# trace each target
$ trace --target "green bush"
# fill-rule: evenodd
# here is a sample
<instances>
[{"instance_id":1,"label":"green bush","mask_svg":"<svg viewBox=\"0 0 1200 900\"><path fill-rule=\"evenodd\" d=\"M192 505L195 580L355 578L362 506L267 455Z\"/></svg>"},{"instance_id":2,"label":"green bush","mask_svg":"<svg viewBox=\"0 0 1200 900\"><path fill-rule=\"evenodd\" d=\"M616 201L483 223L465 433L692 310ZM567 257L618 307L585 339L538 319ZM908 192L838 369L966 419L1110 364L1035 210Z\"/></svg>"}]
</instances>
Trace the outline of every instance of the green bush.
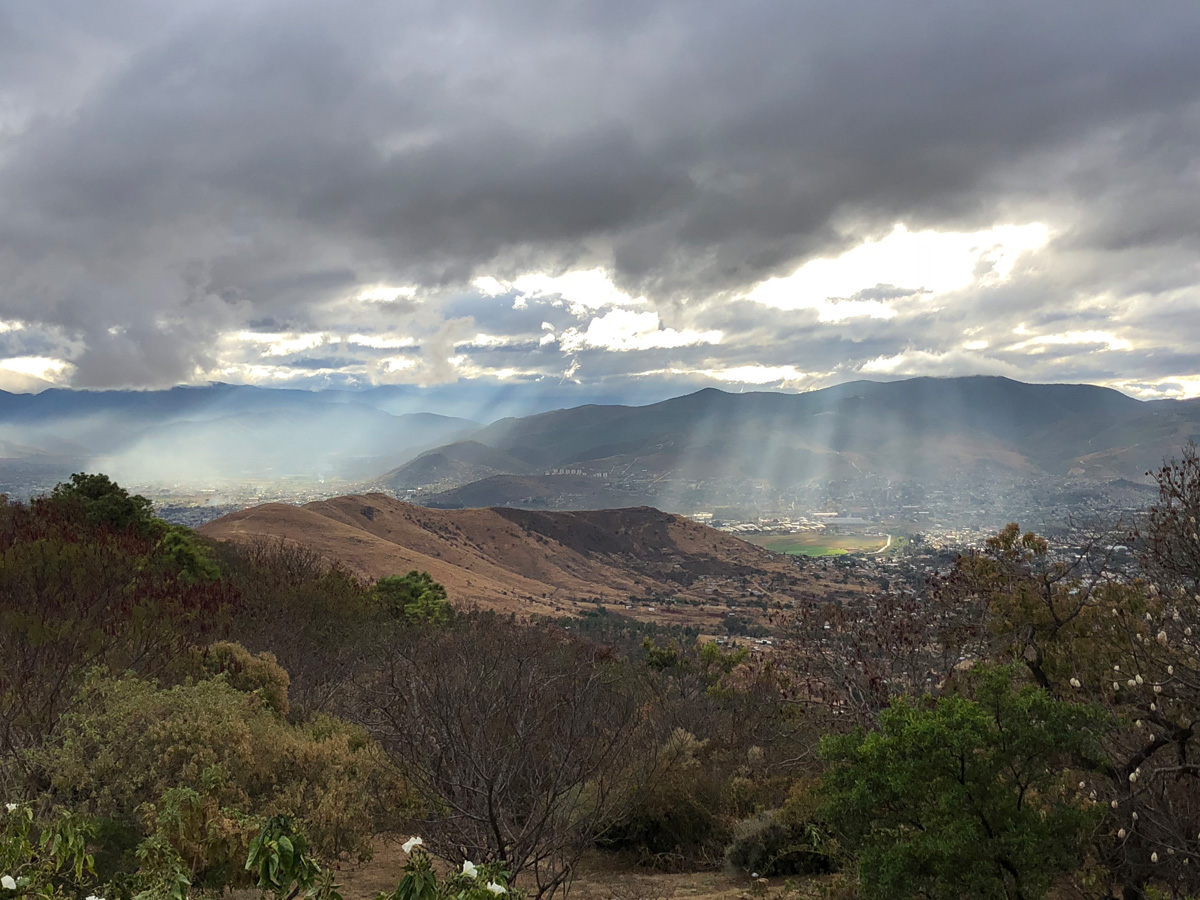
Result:
<instances>
[{"instance_id":1,"label":"green bush","mask_svg":"<svg viewBox=\"0 0 1200 900\"><path fill-rule=\"evenodd\" d=\"M952 695L911 705L900 702L881 713L878 731L825 737L820 752L831 765L825 776L826 816L856 860L865 898L945 900L1023 897L1029 900L1046 896L1056 878L1077 868L1085 857L1085 845L1103 810L1080 801L1068 769L1075 761L1100 759L1096 736L1104 717L1092 708L1059 700L1034 685L1021 685L1010 668L981 668L972 673L974 699Z\"/></svg>"},{"instance_id":2,"label":"green bush","mask_svg":"<svg viewBox=\"0 0 1200 900\"><path fill-rule=\"evenodd\" d=\"M378 580L373 587L374 594L394 618L407 622L443 625L450 621L453 611L447 599L445 588L427 573L413 570L404 576L386 576Z\"/></svg>"},{"instance_id":3,"label":"green bush","mask_svg":"<svg viewBox=\"0 0 1200 900\"><path fill-rule=\"evenodd\" d=\"M31 805L8 803L0 809L0 893L7 900L57 900L79 896L92 881L93 861L87 846L91 831L88 825L70 812L60 811L51 821L37 821Z\"/></svg>"}]
</instances>

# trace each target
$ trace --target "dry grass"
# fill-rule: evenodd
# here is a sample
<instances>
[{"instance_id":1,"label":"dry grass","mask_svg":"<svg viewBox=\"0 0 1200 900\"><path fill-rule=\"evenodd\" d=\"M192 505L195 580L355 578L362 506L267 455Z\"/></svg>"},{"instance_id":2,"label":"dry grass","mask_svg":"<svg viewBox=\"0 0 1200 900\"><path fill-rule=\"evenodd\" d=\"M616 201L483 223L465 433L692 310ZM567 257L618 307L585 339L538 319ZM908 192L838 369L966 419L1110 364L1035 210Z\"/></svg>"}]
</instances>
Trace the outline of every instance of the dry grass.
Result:
<instances>
[{"instance_id":1,"label":"dry grass","mask_svg":"<svg viewBox=\"0 0 1200 900\"><path fill-rule=\"evenodd\" d=\"M201 527L201 533L220 540L276 538L308 546L369 579L416 570L426 571L446 587L453 602L522 615L575 615L599 602L635 619L698 627L703 634L721 634L731 602L741 614L755 616L752 598L785 603L803 593L821 595L857 589L825 582L820 574L802 572L789 560L692 521L647 508L613 511L540 514L536 528L496 509L435 510L404 503L381 494L347 496L305 505L267 504L224 516ZM674 595L679 603L641 602L626 608L629 598ZM622 533L612 535L614 516Z\"/></svg>"}]
</instances>

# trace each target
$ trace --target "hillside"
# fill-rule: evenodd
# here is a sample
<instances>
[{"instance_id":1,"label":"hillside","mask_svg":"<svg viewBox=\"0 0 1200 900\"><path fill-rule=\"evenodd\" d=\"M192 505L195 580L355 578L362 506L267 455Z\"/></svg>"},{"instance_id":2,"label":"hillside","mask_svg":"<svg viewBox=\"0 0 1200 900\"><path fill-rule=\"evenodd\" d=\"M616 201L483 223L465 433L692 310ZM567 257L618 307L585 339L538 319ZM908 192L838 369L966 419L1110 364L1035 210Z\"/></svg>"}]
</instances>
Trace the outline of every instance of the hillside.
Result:
<instances>
[{"instance_id":1,"label":"hillside","mask_svg":"<svg viewBox=\"0 0 1200 900\"><path fill-rule=\"evenodd\" d=\"M538 476L492 475L455 488L421 497L423 505L445 509L458 509L489 506L519 507L529 509L609 509L648 504L651 498L647 493L623 489L598 478L579 475L542 475Z\"/></svg>"},{"instance_id":2,"label":"hillside","mask_svg":"<svg viewBox=\"0 0 1200 900\"><path fill-rule=\"evenodd\" d=\"M643 407L585 406L496 422L472 434L472 442L518 462L507 471L488 471L488 480L465 489L461 471L434 464L440 450L430 454L423 475L442 494L421 499L448 505L467 495L474 504L512 503L512 487L495 475L547 474L564 468L599 477L605 489L630 492L665 508L684 508L688 492L711 489L716 482L726 496L762 483L778 491L839 480L918 483L932 487L979 476L1010 482L1036 478L1145 479L1145 473L1200 433L1200 401L1139 401L1112 390L1089 385L1033 385L995 377L919 378L887 383L856 382L802 394L764 393L732 394L710 389ZM569 498L533 493L535 506L568 505ZM421 487L410 477L405 487ZM447 496L450 485L462 489Z\"/></svg>"},{"instance_id":3,"label":"hillside","mask_svg":"<svg viewBox=\"0 0 1200 900\"><path fill-rule=\"evenodd\" d=\"M445 585L453 601L524 614L565 614L592 607L596 600L618 607L633 617L696 625L720 634L731 607L746 605L758 610L765 599L785 601L809 593L856 592L854 586L834 585L800 569L796 563L689 520L648 508L569 512L537 512L514 509L437 510L415 506L373 492L302 505L268 504L236 512L204 525L199 532L217 540L283 539L308 546L370 579L420 568Z\"/></svg>"},{"instance_id":4,"label":"hillside","mask_svg":"<svg viewBox=\"0 0 1200 900\"><path fill-rule=\"evenodd\" d=\"M467 440L454 443L424 453L409 462L390 471L380 478L380 482L397 491L444 483L456 486L483 479L496 474L527 474L532 468L519 459L504 452L474 441Z\"/></svg>"}]
</instances>

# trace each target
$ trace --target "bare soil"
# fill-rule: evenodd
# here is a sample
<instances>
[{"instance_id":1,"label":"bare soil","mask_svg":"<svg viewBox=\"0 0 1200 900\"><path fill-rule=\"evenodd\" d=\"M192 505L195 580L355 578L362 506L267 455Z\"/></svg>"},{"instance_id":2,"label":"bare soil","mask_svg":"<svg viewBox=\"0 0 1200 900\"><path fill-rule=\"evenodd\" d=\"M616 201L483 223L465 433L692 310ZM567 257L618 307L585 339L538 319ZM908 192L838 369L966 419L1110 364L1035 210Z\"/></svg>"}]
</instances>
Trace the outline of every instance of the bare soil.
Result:
<instances>
[{"instance_id":1,"label":"bare soil","mask_svg":"<svg viewBox=\"0 0 1200 900\"><path fill-rule=\"evenodd\" d=\"M829 896L827 879L817 879L785 883L783 879L762 880L757 886L747 878L732 877L722 871L660 872L632 867L622 858L606 854L594 853L585 858L576 877L567 893L558 895L563 900L806 900ZM402 874L407 857L400 846L400 840L379 841L373 860L360 865L346 865L337 875L345 900L371 900L379 894L393 892Z\"/></svg>"}]
</instances>

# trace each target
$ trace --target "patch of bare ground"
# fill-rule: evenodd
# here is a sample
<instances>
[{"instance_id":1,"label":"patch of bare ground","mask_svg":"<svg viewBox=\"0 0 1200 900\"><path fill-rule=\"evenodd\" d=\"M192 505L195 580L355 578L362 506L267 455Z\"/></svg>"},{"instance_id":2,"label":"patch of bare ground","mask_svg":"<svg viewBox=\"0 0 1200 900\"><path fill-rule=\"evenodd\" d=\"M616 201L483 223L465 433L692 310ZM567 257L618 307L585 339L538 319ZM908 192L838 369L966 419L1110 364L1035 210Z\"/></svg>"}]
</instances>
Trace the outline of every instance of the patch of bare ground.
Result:
<instances>
[{"instance_id":1,"label":"patch of bare ground","mask_svg":"<svg viewBox=\"0 0 1200 900\"><path fill-rule=\"evenodd\" d=\"M634 867L624 857L603 853L591 853L584 859L568 892L556 895L564 900L811 900L834 897L834 878L788 879L762 879L756 886L749 878L732 876L723 871L663 872ZM402 839L379 840L373 860L357 865L343 865L337 877L345 900L371 900L380 893L392 893L402 875L407 856L400 847Z\"/></svg>"}]
</instances>

